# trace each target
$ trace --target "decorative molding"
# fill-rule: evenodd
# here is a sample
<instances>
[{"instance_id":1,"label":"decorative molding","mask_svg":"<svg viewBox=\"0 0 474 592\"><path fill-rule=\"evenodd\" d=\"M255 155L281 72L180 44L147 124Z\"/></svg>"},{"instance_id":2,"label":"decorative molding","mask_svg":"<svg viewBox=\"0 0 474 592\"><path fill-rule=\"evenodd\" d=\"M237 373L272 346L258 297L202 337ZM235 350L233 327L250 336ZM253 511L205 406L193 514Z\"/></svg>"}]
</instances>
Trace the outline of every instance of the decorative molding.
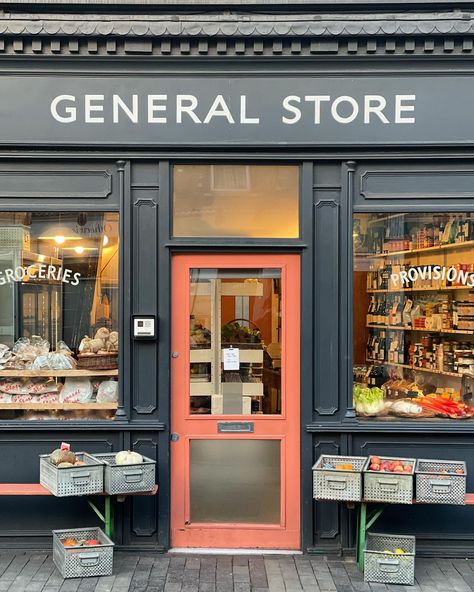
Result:
<instances>
[{"instance_id":1,"label":"decorative molding","mask_svg":"<svg viewBox=\"0 0 474 592\"><path fill-rule=\"evenodd\" d=\"M403 170L375 169L365 171L360 177L360 195L367 200L390 199L396 200L405 199L412 201L416 199L425 200L444 200L449 198L468 199L474 199L474 192L472 188L474 180L474 170L438 169L407 169ZM383 180L383 190L370 190L370 182L375 179ZM465 191L456 190L455 178L465 177ZM423 179L428 180L428 186L433 179L438 179L435 183L436 189L428 187L422 192L419 185L423 183ZM417 179L418 187L411 182L407 182L407 178ZM400 184L408 188L405 192L399 190ZM447 180L444 188L441 180Z\"/></svg>"},{"instance_id":2,"label":"decorative molding","mask_svg":"<svg viewBox=\"0 0 474 592\"><path fill-rule=\"evenodd\" d=\"M87 55L108 56L112 55L197 56L210 56L214 57L248 55L262 56L389 55L405 56L422 55L469 55L473 53L474 11L418 13L366 13L338 14L318 13L252 14L217 11L213 14L194 15L184 14L99 14L85 13L73 15L54 13L39 14L14 12L0 15L0 55L57 55L82 56Z\"/></svg>"},{"instance_id":3,"label":"decorative molding","mask_svg":"<svg viewBox=\"0 0 474 592\"><path fill-rule=\"evenodd\" d=\"M20 37L24 36L83 37L135 37L145 44L147 53L150 48L145 39L151 37L277 37L322 37L427 36L468 35L474 33L474 12L466 10L462 12L400 13L306 14L269 14L221 13L202 15L171 14L166 15L108 14L84 14L71 16L64 14L7 13L0 18L0 35ZM318 42L313 39L313 51L319 51ZM452 39L447 47L452 50ZM53 47L56 52L60 52L60 47Z\"/></svg>"},{"instance_id":4,"label":"decorative molding","mask_svg":"<svg viewBox=\"0 0 474 592\"><path fill-rule=\"evenodd\" d=\"M0 170L0 198L55 199L82 199L87 198L106 199L112 192L112 176L109 171L81 170L77 169L63 170L25 169L20 168L8 170ZM30 187L31 180L33 183L40 178L47 178L49 186L48 190L35 190ZM81 190L80 187L86 178L97 178L97 189ZM22 180L26 180L23 185L22 191ZM79 188L73 190L74 185ZM75 177L76 183L72 184ZM42 187L41 182L38 187Z\"/></svg>"},{"instance_id":5,"label":"decorative molding","mask_svg":"<svg viewBox=\"0 0 474 592\"><path fill-rule=\"evenodd\" d=\"M158 205L157 201L153 198L139 198L133 202L134 207L147 206L152 208L156 208Z\"/></svg>"}]
</instances>

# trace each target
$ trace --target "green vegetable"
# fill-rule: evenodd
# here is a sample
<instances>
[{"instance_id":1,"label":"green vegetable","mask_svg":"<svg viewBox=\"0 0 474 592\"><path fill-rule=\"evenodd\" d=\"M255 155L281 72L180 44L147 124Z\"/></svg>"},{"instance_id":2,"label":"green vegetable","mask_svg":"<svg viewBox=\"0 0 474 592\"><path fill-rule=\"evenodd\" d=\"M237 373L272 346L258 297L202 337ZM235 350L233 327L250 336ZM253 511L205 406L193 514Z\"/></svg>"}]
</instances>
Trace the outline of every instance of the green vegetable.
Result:
<instances>
[{"instance_id":1,"label":"green vegetable","mask_svg":"<svg viewBox=\"0 0 474 592\"><path fill-rule=\"evenodd\" d=\"M353 398L356 411L371 415L375 415L381 411L384 407L383 398L383 390L377 387L363 387L359 385L354 385L353 390Z\"/></svg>"}]
</instances>

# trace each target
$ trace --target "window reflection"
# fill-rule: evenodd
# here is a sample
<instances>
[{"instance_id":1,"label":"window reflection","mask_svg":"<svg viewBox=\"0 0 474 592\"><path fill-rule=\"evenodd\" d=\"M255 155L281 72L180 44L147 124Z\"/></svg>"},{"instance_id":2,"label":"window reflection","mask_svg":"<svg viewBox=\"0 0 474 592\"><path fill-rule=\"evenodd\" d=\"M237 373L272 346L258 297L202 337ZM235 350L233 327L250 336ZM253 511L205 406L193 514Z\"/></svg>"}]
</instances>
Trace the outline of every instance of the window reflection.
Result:
<instances>
[{"instance_id":1,"label":"window reflection","mask_svg":"<svg viewBox=\"0 0 474 592\"><path fill-rule=\"evenodd\" d=\"M246 165L224 164L222 165L178 165L174 166L173 219L173 235L177 237L216 237L295 238L299 237L298 208L299 186L299 170L297 166L275 165Z\"/></svg>"}]
</instances>

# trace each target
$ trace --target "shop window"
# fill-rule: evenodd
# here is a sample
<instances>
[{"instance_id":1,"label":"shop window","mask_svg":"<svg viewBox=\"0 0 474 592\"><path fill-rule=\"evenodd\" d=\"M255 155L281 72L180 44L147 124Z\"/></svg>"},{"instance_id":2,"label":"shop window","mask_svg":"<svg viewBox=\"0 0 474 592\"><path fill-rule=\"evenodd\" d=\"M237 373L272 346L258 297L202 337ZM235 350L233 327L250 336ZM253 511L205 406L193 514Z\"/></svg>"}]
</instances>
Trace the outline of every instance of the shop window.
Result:
<instances>
[{"instance_id":1,"label":"shop window","mask_svg":"<svg viewBox=\"0 0 474 592\"><path fill-rule=\"evenodd\" d=\"M0 212L0 420L113 419L118 401L118 214L110 213Z\"/></svg>"},{"instance_id":2,"label":"shop window","mask_svg":"<svg viewBox=\"0 0 474 592\"><path fill-rule=\"evenodd\" d=\"M434 214L401 213L385 214L355 214L353 228L354 258L354 405L358 416L377 419L398 418L438 421L442 418L456 420L474 418L474 212Z\"/></svg>"},{"instance_id":3,"label":"shop window","mask_svg":"<svg viewBox=\"0 0 474 592\"><path fill-rule=\"evenodd\" d=\"M299 170L298 166L274 165L248 165L220 164L218 165L178 165L174 167L173 178L173 236L178 237L236 237L259 238L299 238Z\"/></svg>"}]
</instances>

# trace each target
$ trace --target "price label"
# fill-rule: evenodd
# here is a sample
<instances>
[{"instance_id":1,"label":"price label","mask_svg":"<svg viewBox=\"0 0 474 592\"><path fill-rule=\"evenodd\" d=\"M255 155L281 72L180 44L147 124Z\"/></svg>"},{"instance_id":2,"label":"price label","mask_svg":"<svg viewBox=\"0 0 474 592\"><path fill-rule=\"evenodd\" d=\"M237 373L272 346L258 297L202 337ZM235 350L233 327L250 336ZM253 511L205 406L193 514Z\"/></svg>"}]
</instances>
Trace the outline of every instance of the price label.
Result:
<instances>
[{"instance_id":1,"label":"price label","mask_svg":"<svg viewBox=\"0 0 474 592\"><path fill-rule=\"evenodd\" d=\"M239 348L224 348L223 351L223 364L224 370L240 370Z\"/></svg>"}]
</instances>

